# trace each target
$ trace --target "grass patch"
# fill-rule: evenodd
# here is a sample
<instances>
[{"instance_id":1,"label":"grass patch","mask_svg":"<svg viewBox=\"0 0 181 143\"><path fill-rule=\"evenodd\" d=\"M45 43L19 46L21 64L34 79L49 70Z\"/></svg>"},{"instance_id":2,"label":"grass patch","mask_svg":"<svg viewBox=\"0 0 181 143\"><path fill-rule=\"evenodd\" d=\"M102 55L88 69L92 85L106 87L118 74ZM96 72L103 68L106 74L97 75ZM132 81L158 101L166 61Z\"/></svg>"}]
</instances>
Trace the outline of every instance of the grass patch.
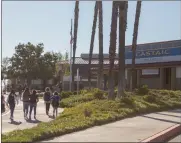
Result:
<instances>
[{"instance_id":1,"label":"grass patch","mask_svg":"<svg viewBox=\"0 0 181 143\"><path fill-rule=\"evenodd\" d=\"M176 91L170 92L166 91L150 90L147 95L134 95L130 96L130 93L126 96L121 99L113 101L107 100L105 97L100 99L92 93L86 93L83 95L75 95L68 98L63 99L64 101L64 106L72 108L65 108L64 112L54 120L46 123L40 123L35 127L28 129L20 130L16 130L2 135L2 142L33 142L42 140L57 136L63 135L69 133L85 129L96 125L100 125L108 123L129 117L135 116L139 114L149 113L153 112L166 110L170 109L181 108L181 103L179 99L181 98L181 91Z\"/></svg>"}]
</instances>

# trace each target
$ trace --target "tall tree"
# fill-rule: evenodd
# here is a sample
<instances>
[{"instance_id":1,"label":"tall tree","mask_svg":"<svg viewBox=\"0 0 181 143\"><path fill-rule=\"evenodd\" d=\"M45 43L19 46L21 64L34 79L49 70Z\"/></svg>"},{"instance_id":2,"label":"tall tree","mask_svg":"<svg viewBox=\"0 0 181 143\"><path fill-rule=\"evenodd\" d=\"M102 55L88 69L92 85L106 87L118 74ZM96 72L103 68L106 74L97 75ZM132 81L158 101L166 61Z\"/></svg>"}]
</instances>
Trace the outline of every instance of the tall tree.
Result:
<instances>
[{"instance_id":1,"label":"tall tree","mask_svg":"<svg viewBox=\"0 0 181 143\"><path fill-rule=\"evenodd\" d=\"M127 13L128 5L128 1L120 1L119 4L119 50L118 55L119 57L118 70L119 68L118 73L118 93L117 97L119 98L124 95L125 85L125 35L127 23Z\"/></svg>"},{"instance_id":2,"label":"tall tree","mask_svg":"<svg viewBox=\"0 0 181 143\"><path fill-rule=\"evenodd\" d=\"M59 53L47 52L43 54L44 45L41 43L37 45L30 44L32 43L22 44L20 43L19 45L15 47L15 52L11 58L10 59L10 65L8 68L8 73L7 71L8 78L17 78L26 79L29 86L31 84L31 80L34 79L40 79L44 80L45 83L47 81L45 80L52 78L56 73L56 64L58 60L59 56L58 57Z\"/></svg>"},{"instance_id":3,"label":"tall tree","mask_svg":"<svg viewBox=\"0 0 181 143\"><path fill-rule=\"evenodd\" d=\"M15 48L15 52L11 58L10 57L11 64L11 68L10 66L9 72L12 78L13 77L19 77L24 78L26 79L28 84L30 84L30 79L35 78L38 76L39 72L39 67L38 62L39 64L39 58L41 57L44 48L42 43L38 44L39 45L34 45L29 42L26 44L21 44L21 43L17 46Z\"/></svg>"},{"instance_id":4,"label":"tall tree","mask_svg":"<svg viewBox=\"0 0 181 143\"><path fill-rule=\"evenodd\" d=\"M94 10L94 16L92 30L91 39L90 43L89 58L89 67L88 65L89 69L88 72L88 76L89 88L91 88L91 63L93 50L94 44L95 35L96 29L97 18L98 10L98 3L96 0Z\"/></svg>"},{"instance_id":5,"label":"tall tree","mask_svg":"<svg viewBox=\"0 0 181 143\"><path fill-rule=\"evenodd\" d=\"M134 90L137 86L137 73L135 67L136 50L137 45L137 41L138 31L139 21L141 9L141 2L143 1L137 1L136 12L135 18L134 29L133 33L132 48L132 72L130 80L131 78L131 85L130 83L131 89L132 90Z\"/></svg>"},{"instance_id":6,"label":"tall tree","mask_svg":"<svg viewBox=\"0 0 181 143\"><path fill-rule=\"evenodd\" d=\"M117 32L116 34L117 30L117 24L118 10L118 6L117 1L113 1L112 4L112 13L111 28L110 39L109 54L109 66L110 64L109 71L108 87L108 99L114 99L114 78L113 74L114 62L115 58L116 46Z\"/></svg>"},{"instance_id":7,"label":"tall tree","mask_svg":"<svg viewBox=\"0 0 181 143\"><path fill-rule=\"evenodd\" d=\"M10 59L8 57L4 57L2 60L1 67L1 74L3 77L7 76L8 68L10 63Z\"/></svg>"},{"instance_id":8,"label":"tall tree","mask_svg":"<svg viewBox=\"0 0 181 143\"><path fill-rule=\"evenodd\" d=\"M101 89L102 89L102 85L103 71L103 22L102 7L102 1L98 1L99 16L99 63L98 78L98 88Z\"/></svg>"},{"instance_id":9,"label":"tall tree","mask_svg":"<svg viewBox=\"0 0 181 143\"><path fill-rule=\"evenodd\" d=\"M75 3L75 7L74 14L75 12L74 19L74 37L73 41L74 39L73 46L73 56L72 71L72 83L73 87L72 85L72 90L74 90L74 81L75 69L74 68L75 64L74 66L75 62L75 57L76 51L77 41L77 37L78 25L79 11L79 1L76 1Z\"/></svg>"}]
</instances>

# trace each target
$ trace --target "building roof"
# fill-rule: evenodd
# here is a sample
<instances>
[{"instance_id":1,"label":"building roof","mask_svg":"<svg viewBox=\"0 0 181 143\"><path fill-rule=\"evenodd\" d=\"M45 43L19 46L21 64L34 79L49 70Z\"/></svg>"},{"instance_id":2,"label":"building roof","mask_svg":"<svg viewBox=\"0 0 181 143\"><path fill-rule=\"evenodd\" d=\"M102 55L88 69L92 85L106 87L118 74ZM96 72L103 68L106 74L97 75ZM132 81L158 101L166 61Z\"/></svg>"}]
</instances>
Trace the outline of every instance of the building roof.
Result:
<instances>
[{"instance_id":1,"label":"building roof","mask_svg":"<svg viewBox=\"0 0 181 143\"><path fill-rule=\"evenodd\" d=\"M181 47L181 40L174 40L170 41L165 41L152 43L138 44L137 47L137 51L144 51L156 49L161 49L172 48ZM87 53L82 53L80 57L75 57L75 64L82 64L82 65L90 63L89 62L89 54ZM96 54L93 54L92 57L91 63L92 65L96 64L96 66L99 62L98 57L100 55ZM105 65L109 65L109 54L105 54L103 55L104 59L103 64ZM125 47L125 52L130 53L131 51L131 45L129 45ZM116 54L115 59L115 60L114 64L117 65L118 63L118 54ZM60 62L60 64L70 63L68 62L70 61L64 61Z\"/></svg>"},{"instance_id":2,"label":"building roof","mask_svg":"<svg viewBox=\"0 0 181 143\"><path fill-rule=\"evenodd\" d=\"M181 38L180 40L164 41L160 42L148 43L141 44L137 44L137 49L138 51L147 50L153 49L166 48L177 47L181 46ZM80 57L83 59L87 59L89 58L89 54L87 53L82 53ZM131 46L133 45L128 45L126 46L125 47L125 52L127 52L131 51ZM98 55L100 54L97 53L92 55L92 59L98 59ZM104 52L104 59L109 59L109 54L107 53L105 54ZM115 58L118 58L118 54L116 54Z\"/></svg>"}]
</instances>

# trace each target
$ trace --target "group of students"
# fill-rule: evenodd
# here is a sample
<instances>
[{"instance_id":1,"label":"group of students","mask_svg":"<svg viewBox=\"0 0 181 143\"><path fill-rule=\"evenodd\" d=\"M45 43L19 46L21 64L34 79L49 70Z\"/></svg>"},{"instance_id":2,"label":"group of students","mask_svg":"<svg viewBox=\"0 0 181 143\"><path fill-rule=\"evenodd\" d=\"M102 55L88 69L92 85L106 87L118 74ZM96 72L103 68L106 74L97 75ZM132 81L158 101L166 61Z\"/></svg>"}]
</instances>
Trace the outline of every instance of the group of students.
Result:
<instances>
[{"instance_id":1,"label":"group of students","mask_svg":"<svg viewBox=\"0 0 181 143\"><path fill-rule=\"evenodd\" d=\"M33 111L34 109L34 119L36 119L36 115L37 103L39 102L39 98L37 94L36 90L32 90L32 92L28 89L30 88L25 88L24 92L22 94L22 99L19 99L23 101L23 106L24 118L27 119L28 119L28 112L29 114L29 120L31 120L32 109ZM53 116L55 119L55 114L57 117L58 112L58 108L60 99L60 97L56 91L53 94L49 87L48 86L45 90L44 96L43 97L45 105L46 114L49 116L49 112L50 106L52 103L53 111ZM8 107L9 105L10 113L10 120L13 120L14 111L16 103L18 104L18 100L19 100L18 96L16 95L14 90L11 90L10 94L8 95L7 102ZM19 94L20 98L21 96L21 92Z\"/></svg>"}]
</instances>

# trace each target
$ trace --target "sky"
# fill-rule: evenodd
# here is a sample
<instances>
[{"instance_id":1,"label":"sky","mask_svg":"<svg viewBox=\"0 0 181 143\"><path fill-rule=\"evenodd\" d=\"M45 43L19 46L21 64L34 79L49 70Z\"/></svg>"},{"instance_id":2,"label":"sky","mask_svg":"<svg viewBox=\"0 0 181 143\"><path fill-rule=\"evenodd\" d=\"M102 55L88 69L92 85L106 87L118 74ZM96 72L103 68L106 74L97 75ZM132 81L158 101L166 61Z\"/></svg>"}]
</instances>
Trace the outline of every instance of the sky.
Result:
<instances>
[{"instance_id":1,"label":"sky","mask_svg":"<svg viewBox=\"0 0 181 143\"><path fill-rule=\"evenodd\" d=\"M66 49L69 53L70 49L70 26L71 18L74 18L74 13L75 1L24 1L3 1L2 4L2 57L11 57L15 51L14 48L20 43L25 43L30 42L34 44L43 43L45 48L44 51L46 52L50 51L59 52L65 53ZM143 1L141 11L139 28L138 39L137 44L181 39L180 27L181 23L181 1ZM79 57L81 53L87 53L89 52L94 10L95 1L80 1L79 10L79 17L78 34L76 56ZM112 1L103 1L103 33L104 53L108 53L109 50L110 32L112 5ZM132 42L133 29L135 17L136 7L136 1L129 1L128 10L128 22L126 34L126 45L130 45ZM94 46L94 53L98 53L98 25L97 27Z\"/></svg>"}]
</instances>

